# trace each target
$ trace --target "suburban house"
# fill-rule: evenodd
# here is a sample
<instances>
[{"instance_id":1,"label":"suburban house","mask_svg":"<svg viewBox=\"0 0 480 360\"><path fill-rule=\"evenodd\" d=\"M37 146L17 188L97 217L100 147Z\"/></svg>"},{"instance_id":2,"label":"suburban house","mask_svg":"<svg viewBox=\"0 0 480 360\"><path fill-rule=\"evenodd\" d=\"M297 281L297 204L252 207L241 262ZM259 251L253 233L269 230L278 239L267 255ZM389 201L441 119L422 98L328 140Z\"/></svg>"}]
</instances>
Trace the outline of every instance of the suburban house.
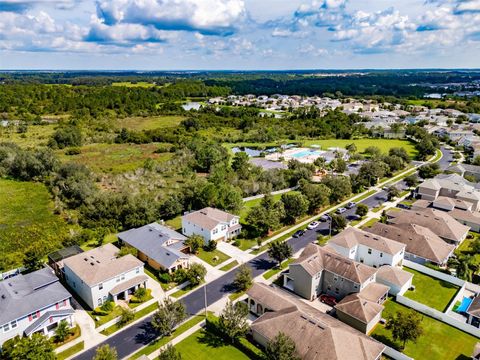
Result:
<instances>
[{"instance_id":1,"label":"suburban house","mask_svg":"<svg viewBox=\"0 0 480 360\"><path fill-rule=\"evenodd\" d=\"M384 306L382 305L387 298L389 291L389 287L378 283L371 283L360 292L348 295L339 302L335 307L337 316L341 321L362 332L368 334L380 320L383 312Z\"/></svg>"},{"instance_id":2,"label":"suburban house","mask_svg":"<svg viewBox=\"0 0 480 360\"><path fill-rule=\"evenodd\" d=\"M435 201L417 200L412 206L412 210L427 208L431 207L448 212L449 215L460 223L469 227L471 231L480 232L480 211L471 211L472 203L461 200L444 197L438 197Z\"/></svg>"},{"instance_id":3,"label":"suburban house","mask_svg":"<svg viewBox=\"0 0 480 360\"><path fill-rule=\"evenodd\" d=\"M400 266L403 259L406 246L405 244L355 228L349 227L332 238L328 241L328 245L334 249L339 254L350 259L376 268L383 265Z\"/></svg>"},{"instance_id":4,"label":"suburban house","mask_svg":"<svg viewBox=\"0 0 480 360\"><path fill-rule=\"evenodd\" d=\"M423 264L427 262L440 265L444 265L455 249L455 245L447 243L438 236L429 228L418 225L414 223L407 223L393 224L389 225L377 222L371 227L365 229L372 234L389 238L406 245L405 254L405 259Z\"/></svg>"},{"instance_id":5,"label":"suburban house","mask_svg":"<svg viewBox=\"0 0 480 360\"><path fill-rule=\"evenodd\" d=\"M212 240L216 241L227 240L235 237L240 234L241 228L239 221L240 217L215 208L208 207L203 209L185 214L182 218L182 233L187 236L195 235L199 235L203 237L206 243Z\"/></svg>"},{"instance_id":6,"label":"suburban house","mask_svg":"<svg viewBox=\"0 0 480 360\"><path fill-rule=\"evenodd\" d=\"M0 346L6 341L17 336L29 336L34 333L40 333L49 337L55 334L54 332L60 321L65 320L71 327L73 324L73 317L74 311L71 306L71 295L61 284L51 269L47 267L25 275L20 274L0 282Z\"/></svg>"},{"instance_id":7,"label":"suburban house","mask_svg":"<svg viewBox=\"0 0 480 360\"><path fill-rule=\"evenodd\" d=\"M62 280L64 280L63 265L63 260L69 257L82 253L83 251L78 245L74 245L69 247L61 249L52 253L48 254L48 265L54 270L56 275Z\"/></svg>"},{"instance_id":8,"label":"suburban house","mask_svg":"<svg viewBox=\"0 0 480 360\"><path fill-rule=\"evenodd\" d=\"M132 294L141 286L145 287L148 279L143 270L144 263L131 254L119 257L118 255L119 249L111 244L106 244L102 246L68 258L64 260L64 271L65 279L70 288L78 294L86 304L93 309L101 305L107 301L128 300L130 294Z\"/></svg>"},{"instance_id":9,"label":"suburban house","mask_svg":"<svg viewBox=\"0 0 480 360\"><path fill-rule=\"evenodd\" d=\"M467 323L475 327L480 328L480 296L476 295L473 299L468 307L466 311L467 319Z\"/></svg>"},{"instance_id":10,"label":"suburban house","mask_svg":"<svg viewBox=\"0 0 480 360\"><path fill-rule=\"evenodd\" d=\"M259 283L255 283L247 292L247 303L251 312L258 317L251 325L252 338L259 344L266 348L267 343L281 332L290 337L295 344L299 358L306 360L377 360L381 359L385 346L379 342L363 334L355 329L303 302L283 290Z\"/></svg>"},{"instance_id":11,"label":"suburban house","mask_svg":"<svg viewBox=\"0 0 480 360\"><path fill-rule=\"evenodd\" d=\"M433 201L441 196L463 200L472 203L472 210L476 211L480 211L480 191L476 188L475 184L471 183L458 174L451 174L447 175L443 174L431 179L428 179L418 186L417 191L417 198Z\"/></svg>"},{"instance_id":12,"label":"suburban house","mask_svg":"<svg viewBox=\"0 0 480 360\"><path fill-rule=\"evenodd\" d=\"M412 285L413 274L402 269L398 267L393 267L388 265L384 265L377 270L376 277L376 282L385 285L389 287L389 294L393 296L399 295L403 295Z\"/></svg>"},{"instance_id":13,"label":"suburban house","mask_svg":"<svg viewBox=\"0 0 480 360\"><path fill-rule=\"evenodd\" d=\"M137 249L137 257L155 270L162 270L172 272L178 269L187 268L191 265L188 253L188 247L184 243L187 238L183 235L165 226L156 223L152 223L141 227L125 231L117 235L120 243Z\"/></svg>"},{"instance_id":14,"label":"suburban house","mask_svg":"<svg viewBox=\"0 0 480 360\"><path fill-rule=\"evenodd\" d=\"M463 177L467 176L475 178L476 182L480 180L480 166L468 164L460 163L462 164L456 164L451 166L447 168L447 171L452 172L458 174Z\"/></svg>"},{"instance_id":15,"label":"suburban house","mask_svg":"<svg viewBox=\"0 0 480 360\"><path fill-rule=\"evenodd\" d=\"M371 283L375 282L375 275L376 269L361 263L354 261L336 253L333 249L327 246L321 247L311 242L303 251L299 258L289 265L289 270L284 275L284 286L301 296L309 300L313 300L322 294L327 294L335 297L336 299L340 299L349 294L359 292Z\"/></svg>"},{"instance_id":16,"label":"suburban house","mask_svg":"<svg viewBox=\"0 0 480 360\"><path fill-rule=\"evenodd\" d=\"M460 223L447 213L446 212L430 208L424 209L406 210L398 211L387 211L387 223L396 225L403 224L414 224L429 229L434 233L447 242L457 246L462 243L467 236L470 228Z\"/></svg>"}]
</instances>

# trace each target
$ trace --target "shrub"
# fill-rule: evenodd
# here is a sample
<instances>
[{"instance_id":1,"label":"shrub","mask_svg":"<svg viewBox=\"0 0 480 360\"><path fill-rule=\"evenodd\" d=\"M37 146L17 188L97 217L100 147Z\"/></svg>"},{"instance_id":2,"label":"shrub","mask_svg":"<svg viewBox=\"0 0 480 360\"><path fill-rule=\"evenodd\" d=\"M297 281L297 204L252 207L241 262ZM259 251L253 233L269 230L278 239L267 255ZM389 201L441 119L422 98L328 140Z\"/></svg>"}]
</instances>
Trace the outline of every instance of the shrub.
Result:
<instances>
[{"instance_id":1,"label":"shrub","mask_svg":"<svg viewBox=\"0 0 480 360\"><path fill-rule=\"evenodd\" d=\"M207 251L212 251L216 250L217 246L217 242L214 240L210 240L206 246L203 248Z\"/></svg>"},{"instance_id":2,"label":"shrub","mask_svg":"<svg viewBox=\"0 0 480 360\"><path fill-rule=\"evenodd\" d=\"M185 282L187 279L187 273L185 269L177 269L174 274L174 278L175 282L180 283L178 284Z\"/></svg>"},{"instance_id":3,"label":"shrub","mask_svg":"<svg viewBox=\"0 0 480 360\"><path fill-rule=\"evenodd\" d=\"M114 303L110 301L108 301L104 303L101 307L102 311L108 312L107 313L112 311L114 307Z\"/></svg>"},{"instance_id":4,"label":"shrub","mask_svg":"<svg viewBox=\"0 0 480 360\"><path fill-rule=\"evenodd\" d=\"M118 324L121 326L122 326L132 321L135 317L135 315L133 311L125 308L122 308L120 318L117 324Z\"/></svg>"},{"instance_id":5,"label":"shrub","mask_svg":"<svg viewBox=\"0 0 480 360\"><path fill-rule=\"evenodd\" d=\"M159 273L158 276L159 281L162 283L167 283L165 284L172 282L172 278L170 274L168 273Z\"/></svg>"},{"instance_id":6,"label":"shrub","mask_svg":"<svg viewBox=\"0 0 480 360\"><path fill-rule=\"evenodd\" d=\"M76 155L81 154L81 152L80 148L76 147L72 147L68 149L65 152L66 155Z\"/></svg>"},{"instance_id":7,"label":"shrub","mask_svg":"<svg viewBox=\"0 0 480 360\"><path fill-rule=\"evenodd\" d=\"M141 288L138 288L134 295L134 296L131 297L130 302L133 303L142 303L146 301L149 296L151 292L151 290L140 287Z\"/></svg>"}]
</instances>

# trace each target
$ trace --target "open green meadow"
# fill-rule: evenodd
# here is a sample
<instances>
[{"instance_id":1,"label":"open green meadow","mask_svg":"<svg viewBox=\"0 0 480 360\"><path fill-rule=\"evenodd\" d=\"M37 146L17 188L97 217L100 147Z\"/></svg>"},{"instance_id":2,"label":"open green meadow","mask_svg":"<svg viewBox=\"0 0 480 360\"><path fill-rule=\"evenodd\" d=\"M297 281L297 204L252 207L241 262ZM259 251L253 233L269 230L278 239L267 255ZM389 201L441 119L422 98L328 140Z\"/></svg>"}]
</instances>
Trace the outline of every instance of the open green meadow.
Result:
<instances>
[{"instance_id":1,"label":"open green meadow","mask_svg":"<svg viewBox=\"0 0 480 360\"><path fill-rule=\"evenodd\" d=\"M113 82L112 85L113 86L135 87L139 87L148 88L156 86L154 83L145 82L139 81L141 82L134 82L136 83L128 82Z\"/></svg>"},{"instance_id":2,"label":"open green meadow","mask_svg":"<svg viewBox=\"0 0 480 360\"><path fill-rule=\"evenodd\" d=\"M40 247L51 251L61 247L62 238L68 235L69 227L65 220L53 213L54 205L46 188L42 183L22 182L10 180L0 179L0 255L0 269L8 269L22 264L24 251L36 242Z\"/></svg>"},{"instance_id":3,"label":"open green meadow","mask_svg":"<svg viewBox=\"0 0 480 360\"><path fill-rule=\"evenodd\" d=\"M132 171L143 166L146 159L151 159L158 163L169 160L174 155L171 153L155 153L159 146L159 143L150 143L148 144L94 144L86 145L80 148L81 153L77 155L65 155L65 151L62 151L61 158L64 161L70 161L80 163L85 165L95 172L104 173L111 173L115 174Z\"/></svg>"},{"instance_id":4,"label":"open green meadow","mask_svg":"<svg viewBox=\"0 0 480 360\"><path fill-rule=\"evenodd\" d=\"M173 127L178 126L185 117L181 116L170 116L160 116L138 117L130 117L117 120L118 128L126 128L130 130L140 131L143 130L151 130L160 128Z\"/></svg>"},{"instance_id":5,"label":"open green meadow","mask_svg":"<svg viewBox=\"0 0 480 360\"><path fill-rule=\"evenodd\" d=\"M27 131L24 133L19 133L13 128L0 128L0 142L11 142L16 144L22 147L27 147L42 146L47 144L52 134L54 133L56 125L51 124L47 125L31 125L27 127Z\"/></svg>"},{"instance_id":6,"label":"open green meadow","mask_svg":"<svg viewBox=\"0 0 480 360\"><path fill-rule=\"evenodd\" d=\"M363 139L355 139L351 140L347 139L339 139L317 140L306 140L302 141L303 145L306 146L319 145L323 151L332 147L337 147L344 148L348 145L354 143L357 148L357 152L362 153L366 150L365 149L371 146L375 146L379 148L383 153L387 153L392 148L399 147L403 147L413 159L417 153L413 143L407 140L393 139L370 139L367 138Z\"/></svg>"}]
</instances>

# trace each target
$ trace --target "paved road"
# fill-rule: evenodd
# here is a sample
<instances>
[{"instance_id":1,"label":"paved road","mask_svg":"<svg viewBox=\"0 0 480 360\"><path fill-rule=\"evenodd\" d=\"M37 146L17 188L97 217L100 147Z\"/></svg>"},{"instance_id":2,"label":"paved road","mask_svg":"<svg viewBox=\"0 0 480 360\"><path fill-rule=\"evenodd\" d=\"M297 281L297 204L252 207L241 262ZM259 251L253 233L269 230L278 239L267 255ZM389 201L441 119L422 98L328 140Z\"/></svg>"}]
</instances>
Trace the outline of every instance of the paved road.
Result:
<instances>
[{"instance_id":1,"label":"paved road","mask_svg":"<svg viewBox=\"0 0 480 360\"><path fill-rule=\"evenodd\" d=\"M99 345L107 343L112 347L116 347L119 358L121 359L130 355L139 350L140 348L149 343L155 338L155 334L150 325L151 317L148 317L142 321L115 334ZM206 285L207 295L207 303L211 304L219 300L228 293L232 292L232 285L235 275L235 269L225 274L221 277ZM329 222L322 222L319 227L313 230L306 230L305 234L298 238L292 238L287 241L292 247L294 253L302 249L310 243L316 240L319 233L326 236L329 232ZM190 293L182 299L189 314L193 315L204 309L204 290L201 288ZM252 268L253 278L272 268L276 264L271 261L266 253L264 253L251 260L247 264ZM361 202L372 208L387 201L387 193L383 190L365 199ZM75 357L74 360L91 360L96 350L93 348ZM351 208L341 215L350 220L355 220L355 208ZM401 189L407 188L403 181L396 185Z\"/></svg>"},{"instance_id":2,"label":"paved road","mask_svg":"<svg viewBox=\"0 0 480 360\"><path fill-rule=\"evenodd\" d=\"M439 165L441 170L444 170L449 167L450 163L454 161L455 161L449 150L444 147L446 146L441 146L441 148L440 149L443 155L441 159L438 162Z\"/></svg>"}]
</instances>

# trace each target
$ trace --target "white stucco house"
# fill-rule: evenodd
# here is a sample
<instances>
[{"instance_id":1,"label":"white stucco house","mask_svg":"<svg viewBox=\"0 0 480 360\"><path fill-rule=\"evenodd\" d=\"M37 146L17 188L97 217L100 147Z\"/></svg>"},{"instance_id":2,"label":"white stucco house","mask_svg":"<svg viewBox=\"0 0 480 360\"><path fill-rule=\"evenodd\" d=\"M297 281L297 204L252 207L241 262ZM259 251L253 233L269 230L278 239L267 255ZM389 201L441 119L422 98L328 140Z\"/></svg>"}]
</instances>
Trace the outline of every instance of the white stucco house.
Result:
<instances>
[{"instance_id":1,"label":"white stucco house","mask_svg":"<svg viewBox=\"0 0 480 360\"><path fill-rule=\"evenodd\" d=\"M111 244L106 244L101 247L70 257L64 260L64 272L65 280L72 290L76 292L85 302L89 306L93 309L101 305L107 301L128 300L130 295L134 293L140 286L146 287L146 283L148 278L144 273L144 263L131 254L119 257L118 255L119 249Z\"/></svg>"},{"instance_id":2,"label":"white stucco house","mask_svg":"<svg viewBox=\"0 0 480 360\"><path fill-rule=\"evenodd\" d=\"M406 245L396 241L352 227L351 226L329 240L328 245L341 255L352 260L377 268L383 265L400 266L404 258Z\"/></svg>"},{"instance_id":3,"label":"white stucco house","mask_svg":"<svg viewBox=\"0 0 480 360\"><path fill-rule=\"evenodd\" d=\"M74 311L71 305L71 295L61 284L51 268L45 268L25 275L17 275L11 278L6 279L0 282L0 346L6 341L17 336L29 336L35 333L40 333L48 337L53 336L58 325L62 320L66 320L70 327L73 325L73 319Z\"/></svg>"},{"instance_id":4,"label":"white stucco house","mask_svg":"<svg viewBox=\"0 0 480 360\"><path fill-rule=\"evenodd\" d=\"M182 218L182 232L185 236L198 235L202 236L207 244L211 240L218 241L227 240L237 236L241 233L240 217L215 208L208 207L203 209L185 214Z\"/></svg>"}]
</instances>

